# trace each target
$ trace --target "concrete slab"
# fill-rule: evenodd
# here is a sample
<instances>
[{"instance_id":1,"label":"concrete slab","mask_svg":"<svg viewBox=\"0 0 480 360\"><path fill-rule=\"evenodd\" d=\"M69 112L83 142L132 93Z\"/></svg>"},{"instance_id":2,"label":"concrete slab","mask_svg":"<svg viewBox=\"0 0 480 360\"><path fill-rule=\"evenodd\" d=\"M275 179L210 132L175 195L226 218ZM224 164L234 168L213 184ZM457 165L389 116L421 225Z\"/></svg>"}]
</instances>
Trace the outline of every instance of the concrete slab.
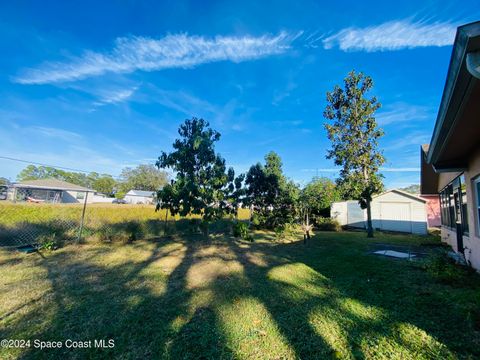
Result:
<instances>
[{"instance_id":1,"label":"concrete slab","mask_svg":"<svg viewBox=\"0 0 480 360\"><path fill-rule=\"evenodd\" d=\"M409 259L415 257L415 255L403 252L396 251L392 250L378 250L380 251L375 251L374 254L381 255L398 258L405 259Z\"/></svg>"}]
</instances>

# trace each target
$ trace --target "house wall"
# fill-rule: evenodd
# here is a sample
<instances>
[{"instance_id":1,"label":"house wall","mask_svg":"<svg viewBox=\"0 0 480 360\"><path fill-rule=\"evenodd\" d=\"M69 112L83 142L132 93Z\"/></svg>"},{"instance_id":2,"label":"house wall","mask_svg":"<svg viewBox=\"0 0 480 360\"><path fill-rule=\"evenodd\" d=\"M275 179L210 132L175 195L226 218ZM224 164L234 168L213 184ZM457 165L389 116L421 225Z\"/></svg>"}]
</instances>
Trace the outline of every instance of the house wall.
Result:
<instances>
[{"instance_id":1,"label":"house wall","mask_svg":"<svg viewBox=\"0 0 480 360\"><path fill-rule=\"evenodd\" d=\"M134 204L150 204L153 202L153 198L151 197L138 196L130 195L125 195L124 199L127 203Z\"/></svg>"},{"instance_id":2,"label":"house wall","mask_svg":"<svg viewBox=\"0 0 480 360\"><path fill-rule=\"evenodd\" d=\"M420 195L420 197L427 201L426 205L427 215L427 219L428 227L440 227L441 225L441 218L440 207L439 196L437 195Z\"/></svg>"},{"instance_id":3,"label":"house wall","mask_svg":"<svg viewBox=\"0 0 480 360\"><path fill-rule=\"evenodd\" d=\"M473 267L480 270L480 230L478 224L478 215L476 210L477 204L473 181L476 177L480 175L480 146L473 154L469 160L469 164L468 171L464 172L465 177L467 196L467 202L469 230L469 236L464 238L465 256L468 262L469 260Z\"/></svg>"},{"instance_id":4,"label":"house wall","mask_svg":"<svg viewBox=\"0 0 480 360\"><path fill-rule=\"evenodd\" d=\"M84 198L78 199L77 198L77 194L82 194L86 197L86 192L68 191L63 191L62 194L62 203L84 203ZM93 193L88 193L87 202L88 203L92 203L93 201Z\"/></svg>"},{"instance_id":5,"label":"house wall","mask_svg":"<svg viewBox=\"0 0 480 360\"><path fill-rule=\"evenodd\" d=\"M463 239L465 258L475 269L480 270L480 232L478 220L478 215L476 209L478 205L476 200L476 196L473 181L477 176L480 176L480 146L472 154L468 162L468 170L464 172L467 196L467 207L469 230L468 236L463 236ZM458 252L457 245L456 231L442 225L441 228L441 235L442 241L451 245L454 250ZM454 179L462 173L440 173L439 192Z\"/></svg>"},{"instance_id":6,"label":"house wall","mask_svg":"<svg viewBox=\"0 0 480 360\"><path fill-rule=\"evenodd\" d=\"M113 203L111 202L115 199L113 198L100 195L96 195L89 193L88 197L90 198L91 196L91 199L88 199L93 203Z\"/></svg>"}]
</instances>

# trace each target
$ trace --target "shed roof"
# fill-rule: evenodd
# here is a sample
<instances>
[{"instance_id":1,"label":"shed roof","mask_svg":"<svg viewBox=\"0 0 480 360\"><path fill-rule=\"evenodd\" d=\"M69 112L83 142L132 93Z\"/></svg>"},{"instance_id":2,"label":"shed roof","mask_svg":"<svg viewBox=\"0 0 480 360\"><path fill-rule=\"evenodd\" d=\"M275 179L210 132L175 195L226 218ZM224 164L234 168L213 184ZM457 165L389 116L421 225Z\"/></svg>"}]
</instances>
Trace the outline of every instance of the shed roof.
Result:
<instances>
[{"instance_id":1,"label":"shed roof","mask_svg":"<svg viewBox=\"0 0 480 360\"><path fill-rule=\"evenodd\" d=\"M392 189L387 191L373 197L373 199L375 199L384 195L392 192L396 193L405 197L407 197L420 202L426 203L427 201L418 196L406 192L398 189Z\"/></svg>"},{"instance_id":2,"label":"shed roof","mask_svg":"<svg viewBox=\"0 0 480 360\"><path fill-rule=\"evenodd\" d=\"M42 179L22 181L22 182L14 184L14 188L25 188L46 189L52 190L73 191L90 192L94 192L94 190L64 181L57 179L51 178L46 179Z\"/></svg>"},{"instance_id":3,"label":"shed roof","mask_svg":"<svg viewBox=\"0 0 480 360\"><path fill-rule=\"evenodd\" d=\"M134 190L132 189L125 194L127 195L136 196L149 197L153 197L154 193L154 191L135 190Z\"/></svg>"}]
</instances>

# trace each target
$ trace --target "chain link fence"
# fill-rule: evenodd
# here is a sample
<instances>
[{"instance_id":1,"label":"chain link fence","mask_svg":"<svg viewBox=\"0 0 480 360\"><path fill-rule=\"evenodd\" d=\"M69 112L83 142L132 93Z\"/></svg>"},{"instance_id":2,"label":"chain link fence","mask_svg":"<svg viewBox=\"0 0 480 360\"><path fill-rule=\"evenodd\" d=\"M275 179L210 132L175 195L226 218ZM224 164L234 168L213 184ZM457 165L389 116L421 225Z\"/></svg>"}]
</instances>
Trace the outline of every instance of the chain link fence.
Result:
<instances>
[{"instance_id":1,"label":"chain link fence","mask_svg":"<svg viewBox=\"0 0 480 360\"><path fill-rule=\"evenodd\" d=\"M7 198L0 201L0 246L39 245L47 241L68 242L95 239L100 241L133 240L146 237L163 235L167 228L164 219L165 211L155 212L155 205L137 205L87 202L90 194L74 203L64 203L65 196L59 195L57 191L50 190L41 192L37 189L9 189Z\"/></svg>"},{"instance_id":2,"label":"chain link fence","mask_svg":"<svg viewBox=\"0 0 480 360\"><path fill-rule=\"evenodd\" d=\"M157 237L179 235L203 235L202 223L199 216L185 218L173 217L164 210L155 211L155 205L114 204L110 203L64 203L57 201L39 201L37 193L37 197L28 196L23 199L8 200L0 200L0 246L16 247L26 245L39 246L46 242L53 241L60 243L82 241L111 242L117 241L126 242ZM226 218L210 224L209 229L211 234L226 234L231 233L232 219ZM248 219L249 214L248 210L242 209L240 219Z\"/></svg>"}]
</instances>

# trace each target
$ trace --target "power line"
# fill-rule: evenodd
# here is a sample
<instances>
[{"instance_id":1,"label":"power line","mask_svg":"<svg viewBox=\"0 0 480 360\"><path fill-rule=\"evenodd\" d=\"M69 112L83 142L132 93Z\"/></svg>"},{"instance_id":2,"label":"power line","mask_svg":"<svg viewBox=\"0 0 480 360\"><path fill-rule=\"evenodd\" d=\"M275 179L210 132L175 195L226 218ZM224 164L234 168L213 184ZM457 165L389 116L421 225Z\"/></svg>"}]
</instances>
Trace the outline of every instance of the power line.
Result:
<instances>
[{"instance_id":1,"label":"power line","mask_svg":"<svg viewBox=\"0 0 480 360\"><path fill-rule=\"evenodd\" d=\"M20 162L35 165L45 166L54 168L59 169L71 171L85 173L90 173L93 171L88 171L72 168L60 166L57 166L43 163L31 161L20 159L9 157L4 156L0 156L0 159L2 159Z\"/></svg>"}]
</instances>

